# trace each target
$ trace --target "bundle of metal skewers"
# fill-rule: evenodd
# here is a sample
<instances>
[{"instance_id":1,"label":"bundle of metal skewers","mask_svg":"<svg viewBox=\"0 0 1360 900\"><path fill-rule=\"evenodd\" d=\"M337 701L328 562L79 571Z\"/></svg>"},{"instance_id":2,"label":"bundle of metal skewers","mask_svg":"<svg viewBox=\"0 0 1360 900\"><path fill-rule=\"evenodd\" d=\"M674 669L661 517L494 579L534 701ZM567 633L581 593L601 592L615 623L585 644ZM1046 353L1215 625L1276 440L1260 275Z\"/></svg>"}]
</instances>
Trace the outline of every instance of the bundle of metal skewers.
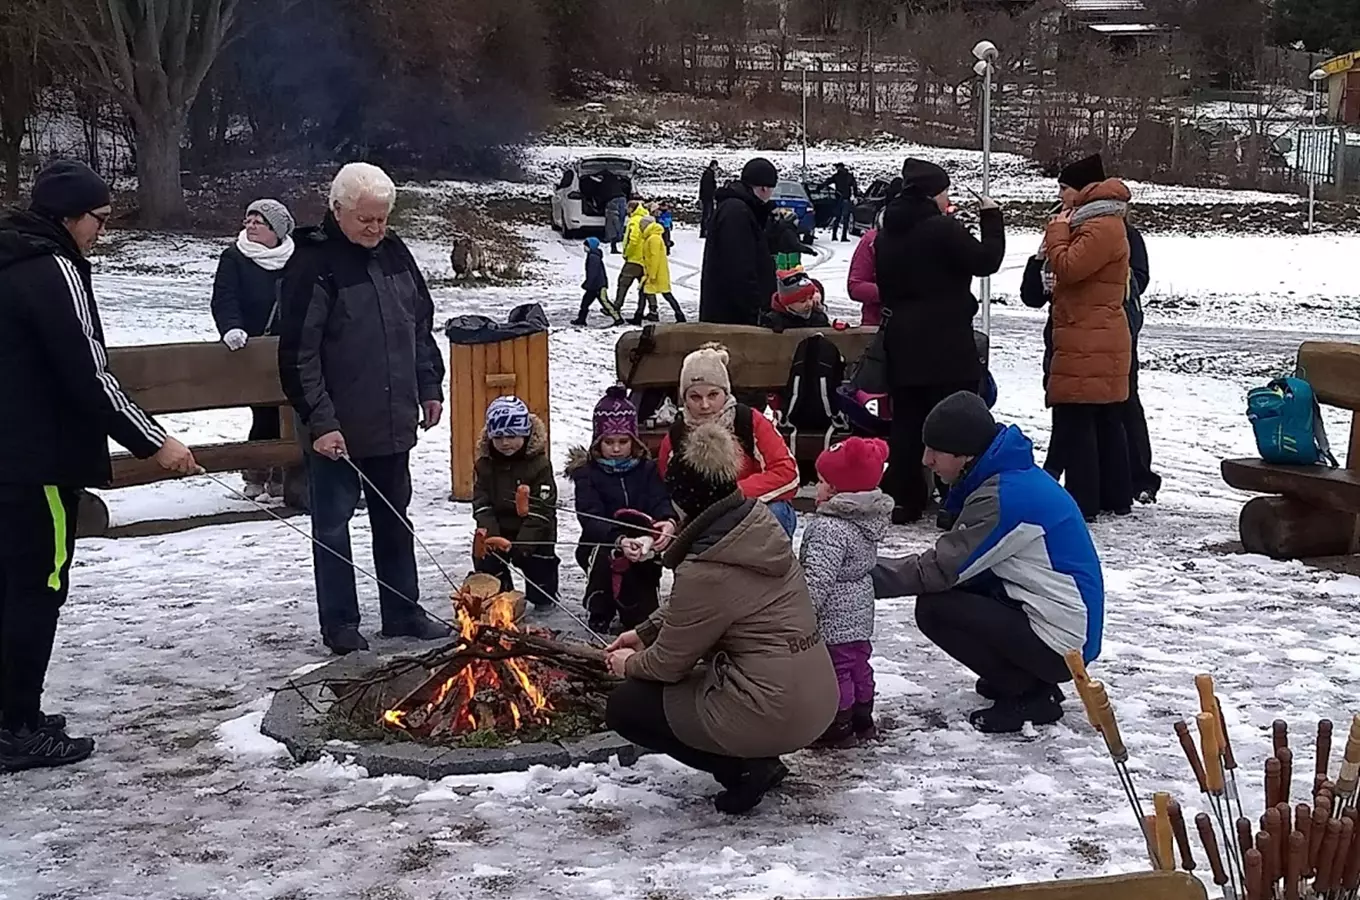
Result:
<instances>
[{"instance_id":1,"label":"bundle of metal skewers","mask_svg":"<svg viewBox=\"0 0 1360 900\"><path fill-rule=\"evenodd\" d=\"M1288 724L1282 719L1272 723L1272 754L1264 763L1264 811L1255 824L1245 813L1237 779L1237 763L1210 675L1202 674L1195 677L1200 704L1195 724L1200 740L1198 749L1187 723L1177 722L1174 729L1210 811L1197 814L1195 823L1215 884L1223 888L1225 900L1360 900L1360 807L1356 793L1360 782L1360 714L1353 718L1335 780L1331 778L1332 721L1318 722L1310 801L1289 805L1294 777L1294 753L1289 744ZM1182 870L1193 872L1196 865L1181 806L1167 793L1154 793L1154 813L1146 816L1127 765L1129 757L1104 685L1088 676L1079 653L1073 651L1066 658L1091 725L1102 735L1139 825L1154 870L1175 870L1177 848Z\"/></svg>"}]
</instances>

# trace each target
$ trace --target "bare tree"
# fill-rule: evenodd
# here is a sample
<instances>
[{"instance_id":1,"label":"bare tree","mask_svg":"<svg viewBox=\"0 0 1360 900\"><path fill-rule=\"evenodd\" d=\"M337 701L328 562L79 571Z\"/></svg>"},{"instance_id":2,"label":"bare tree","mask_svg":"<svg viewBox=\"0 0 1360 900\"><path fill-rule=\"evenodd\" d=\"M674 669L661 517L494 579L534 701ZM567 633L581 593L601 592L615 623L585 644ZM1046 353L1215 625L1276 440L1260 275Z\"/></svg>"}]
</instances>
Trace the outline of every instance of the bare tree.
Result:
<instances>
[{"instance_id":1,"label":"bare tree","mask_svg":"<svg viewBox=\"0 0 1360 900\"><path fill-rule=\"evenodd\" d=\"M178 224L189 216L180 180L181 148L189 112L207 73L238 24L239 0L53 0L58 13L48 21L56 38L65 42L89 78L99 88L112 96L127 113L135 128L139 207L143 223L154 226Z\"/></svg>"},{"instance_id":2,"label":"bare tree","mask_svg":"<svg viewBox=\"0 0 1360 900\"><path fill-rule=\"evenodd\" d=\"M5 170L3 201L11 203L18 201L20 178L21 146L45 71L39 58L39 31L33 24L31 0L14 0L0 11L0 158Z\"/></svg>"}]
</instances>

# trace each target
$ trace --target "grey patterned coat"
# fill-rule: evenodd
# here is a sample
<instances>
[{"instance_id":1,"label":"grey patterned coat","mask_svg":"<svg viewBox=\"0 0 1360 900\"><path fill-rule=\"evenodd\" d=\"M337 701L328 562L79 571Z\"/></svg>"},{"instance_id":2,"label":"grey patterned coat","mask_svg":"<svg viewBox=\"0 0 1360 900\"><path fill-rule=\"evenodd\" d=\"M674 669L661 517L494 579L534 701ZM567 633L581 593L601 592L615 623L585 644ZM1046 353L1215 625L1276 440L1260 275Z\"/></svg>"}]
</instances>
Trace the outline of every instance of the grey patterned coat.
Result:
<instances>
[{"instance_id":1,"label":"grey patterned coat","mask_svg":"<svg viewBox=\"0 0 1360 900\"><path fill-rule=\"evenodd\" d=\"M799 556L818 617L819 628L828 646L870 640L873 636L875 609L873 583L869 574L877 563L877 546L889 527L893 500L879 489L870 492L838 494L819 507L804 536Z\"/></svg>"}]
</instances>

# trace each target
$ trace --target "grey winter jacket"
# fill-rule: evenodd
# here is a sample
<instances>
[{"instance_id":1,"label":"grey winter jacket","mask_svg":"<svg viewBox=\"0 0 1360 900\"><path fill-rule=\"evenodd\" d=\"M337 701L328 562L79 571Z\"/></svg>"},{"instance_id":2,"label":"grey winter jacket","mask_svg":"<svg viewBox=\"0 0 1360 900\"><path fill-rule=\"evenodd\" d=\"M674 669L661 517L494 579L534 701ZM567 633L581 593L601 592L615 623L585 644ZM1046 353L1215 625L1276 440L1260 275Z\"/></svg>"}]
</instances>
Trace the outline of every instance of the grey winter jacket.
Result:
<instances>
[{"instance_id":1,"label":"grey winter jacket","mask_svg":"<svg viewBox=\"0 0 1360 900\"><path fill-rule=\"evenodd\" d=\"M893 500L879 489L869 492L838 494L819 507L804 536L799 555L806 577L812 601L817 612L819 628L828 646L871 640L874 631L875 597L871 571L877 563L877 546L889 527Z\"/></svg>"},{"instance_id":2,"label":"grey winter jacket","mask_svg":"<svg viewBox=\"0 0 1360 900\"><path fill-rule=\"evenodd\" d=\"M301 229L295 234L296 250L283 272L280 300L279 369L285 394L314 439L337 430L343 434L350 455L359 458L390 455L409 451L415 444L421 402L442 400L443 360L432 333L434 308L428 288L408 248L391 232L373 251L350 242L329 213L321 226Z\"/></svg>"}]
</instances>

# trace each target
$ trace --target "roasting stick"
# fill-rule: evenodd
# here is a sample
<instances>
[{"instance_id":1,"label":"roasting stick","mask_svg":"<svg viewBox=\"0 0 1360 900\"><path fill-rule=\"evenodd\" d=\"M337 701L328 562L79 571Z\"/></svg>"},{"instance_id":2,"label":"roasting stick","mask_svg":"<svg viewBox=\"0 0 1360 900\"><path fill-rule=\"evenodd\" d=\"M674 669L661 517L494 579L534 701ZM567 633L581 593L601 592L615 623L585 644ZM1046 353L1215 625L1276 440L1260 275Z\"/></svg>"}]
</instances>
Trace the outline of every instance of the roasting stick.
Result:
<instances>
[{"instance_id":1,"label":"roasting stick","mask_svg":"<svg viewBox=\"0 0 1360 900\"><path fill-rule=\"evenodd\" d=\"M1328 778L1333 730L1333 722L1328 719L1321 719L1318 724L1316 743L1315 772L1313 784L1314 795Z\"/></svg>"},{"instance_id":2,"label":"roasting stick","mask_svg":"<svg viewBox=\"0 0 1360 900\"><path fill-rule=\"evenodd\" d=\"M1340 770L1335 786L1336 799L1335 814L1339 816L1347 809L1355 807L1356 801L1357 787L1360 782L1360 715L1355 715L1351 724Z\"/></svg>"},{"instance_id":3,"label":"roasting stick","mask_svg":"<svg viewBox=\"0 0 1360 900\"><path fill-rule=\"evenodd\" d=\"M1176 800L1171 799L1168 804L1168 813L1174 837L1180 853L1182 869L1187 872L1193 872L1196 866L1181 806Z\"/></svg>"},{"instance_id":4,"label":"roasting stick","mask_svg":"<svg viewBox=\"0 0 1360 900\"><path fill-rule=\"evenodd\" d=\"M1242 871L1242 864L1236 853L1236 845L1224 809L1227 805L1225 792L1221 750L1218 744L1219 730L1215 714L1202 711L1196 718L1201 740L1201 752L1210 805L1224 842L1224 855L1228 868L1229 886L1234 897L1239 894L1238 877Z\"/></svg>"},{"instance_id":5,"label":"roasting stick","mask_svg":"<svg viewBox=\"0 0 1360 900\"><path fill-rule=\"evenodd\" d=\"M657 536L661 536L665 533L657 529L645 527L632 522L627 522L604 516L587 513L558 504L551 504L541 500L531 498L528 485L520 485L516 490L516 513L521 518L528 516L530 512L532 503L555 512L560 511L569 512L582 517L590 519L650 533Z\"/></svg>"},{"instance_id":6,"label":"roasting stick","mask_svg":"<svg viewBox=\"0 0 1360 900\"><path fill-rule=\"evenodd\" d=\"M1236 896L1219 850L1213 824L1208 813L1199 813L1195 818L1196 827L1205 850L1213 877L1214 883L1223 889L1223 895L1226 900L1232 900Z\"/></svg>"},{"instance_id":7,"label":"roasting stick","mask_svg":"<svg viewBox=\"0 0 1360 900\"><path fill-rule=\"evenodd\" d=\"M419 536L409 518L397 508L369 478L357 464L346 454L340 457L350 466L369 491L379 498L402 524L452 588L456 591L460 586L441 564L436 556Z\"/></svg>"},{"instance_id":8,"label":"roasting stick","mask_svg":"<svg viewBox=\"0 0 1360 900\"><path fill-rule=\"evenodd\" d=\"M1171 797L1168 792L1156 792L1153 797L1154 803L1154 834L1158 869L1173 872L1176 868L1173 840L1173 831L1170 811Z\"/></svg>"},{"instance_id":9,"label":"roasting stick","mask_svg":"<svg viewBox=\"0 0 1360 900\"><path fill-rule=\"evenodd\" d=\"M1227 737L1226 724L1223 718L1221 705L1215 693L1212 674L1202 673L1195 676L1195 683L1200 702L1201 713L1210 713L1215 717L1216 735L1215 743L1222 760L1227 776L1225 787L1225 806L1224 810L1227 820L1233 820L1231 804L1236 803L1238 817L1243 814L1235 773L1237 765ZM1228 842L1231 848L1233 843L1229 837Z\"/></svg>"}]
</instances>

